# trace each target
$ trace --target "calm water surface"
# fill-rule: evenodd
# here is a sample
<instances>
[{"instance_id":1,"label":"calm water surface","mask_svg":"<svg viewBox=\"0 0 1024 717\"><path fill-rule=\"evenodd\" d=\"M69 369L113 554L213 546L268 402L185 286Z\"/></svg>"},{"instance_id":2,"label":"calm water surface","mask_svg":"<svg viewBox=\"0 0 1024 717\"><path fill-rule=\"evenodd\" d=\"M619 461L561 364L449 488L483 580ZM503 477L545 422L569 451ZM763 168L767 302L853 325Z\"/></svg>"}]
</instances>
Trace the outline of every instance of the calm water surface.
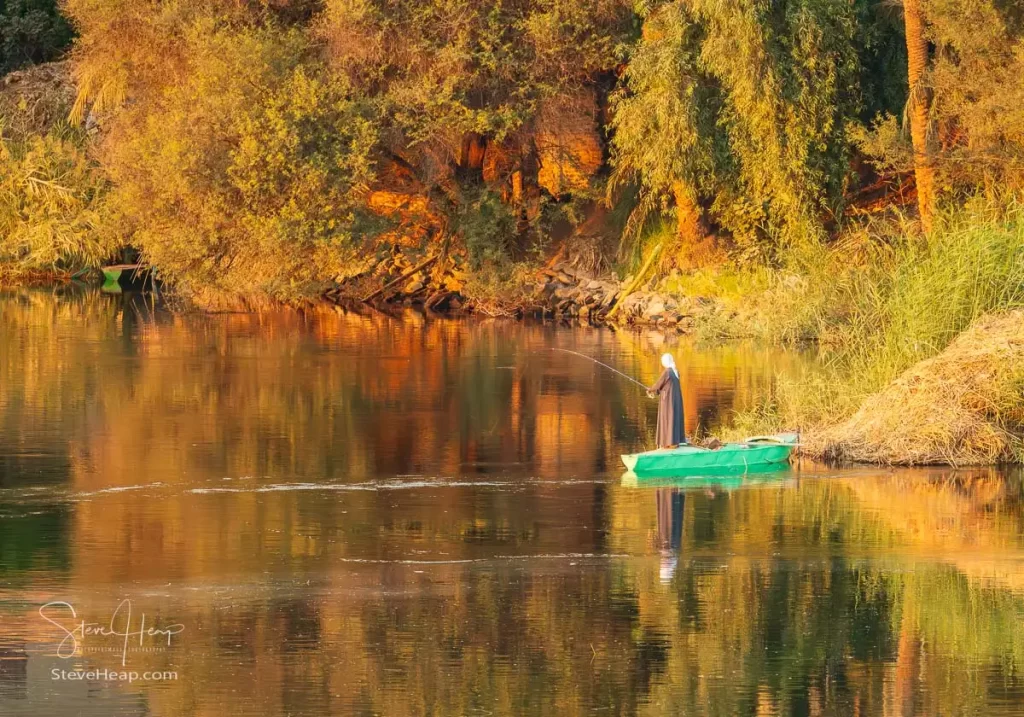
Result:
<instances>
[{"instance_id":1,"label":"calm water surface","mask_svg":"<svg viewBox=\"0 0 1024 717\"><path fill-rule=\"evenodd\" d=\"M653 436L656 405L628 382L554 347L581 351L651 383L666 345L682 367L688 430L712 431L806 360L794 354L736 345L705 350L650 334L335 312L177 316L154 310L145 300L84 291L0 293L0 715L132 715L1019 714L1024 712L1024 523L1019 476L990 471L797 470L733 481L663 485L624 480L618 454L640 448Z\"/></svg>"}]
</instances>

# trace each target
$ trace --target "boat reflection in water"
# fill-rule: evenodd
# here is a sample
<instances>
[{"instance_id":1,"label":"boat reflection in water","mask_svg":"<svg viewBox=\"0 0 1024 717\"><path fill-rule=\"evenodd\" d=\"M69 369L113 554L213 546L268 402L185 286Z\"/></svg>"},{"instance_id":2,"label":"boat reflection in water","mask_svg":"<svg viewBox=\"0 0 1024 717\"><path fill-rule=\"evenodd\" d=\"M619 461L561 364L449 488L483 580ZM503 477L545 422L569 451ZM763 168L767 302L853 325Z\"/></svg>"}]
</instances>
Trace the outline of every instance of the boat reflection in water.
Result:
<instances>
[{"instance_id":1,"label":"boat reflection in water","mask_svg":"<svg viewBox=\"0 0 1024 717\"><path fill-rule=\"evenodd\" d=\"M629 470L622 476L620 483L624 488L645 489L653 495L656 506L658 541L661 557L659 576L662 583L669 584L675 575L679 563L683 535L684 513L687 492L699 492L712 499L720 492L766 485L779 485L789 481L795 481L795 473L790 467L780 468L775 464L752 469L745 474L735 474L723 476L683 476L672 478L639 478Z\"/></svg>"},{"instance_id":2,"label":"boat reflection in water","mask_svg":"<svg viewBox=\"0 0 1024 717\"><path fill-rule=\"evenodd\" d=\"M625 472L620 479L620 484L625 488L644 489L673 488L682 491L716 492L782 484L788 481L796 481L799 472L787 464L783 466L774 464L754 467L741 474L733 470L725 474L709 474L703 471L698 474L669 477L657 476L650 477L637 475L631 471Z\"/></svg>"}]
</instances>

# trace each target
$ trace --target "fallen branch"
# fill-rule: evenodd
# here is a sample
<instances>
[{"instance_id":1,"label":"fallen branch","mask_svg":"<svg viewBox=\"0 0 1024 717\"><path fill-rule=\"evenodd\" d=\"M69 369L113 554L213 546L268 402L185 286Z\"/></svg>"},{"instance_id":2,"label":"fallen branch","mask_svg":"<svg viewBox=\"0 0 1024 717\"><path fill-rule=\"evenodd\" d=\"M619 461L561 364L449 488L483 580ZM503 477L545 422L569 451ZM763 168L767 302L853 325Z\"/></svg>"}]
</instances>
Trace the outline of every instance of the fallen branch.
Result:
<instances>
[{"instance_id":1,"label":"fallen branch","mask_svg":"<svg viewBox=\"0 0 1024 717\"><path fill-rule=\"evenodd\" d=\"M424 303L425 308L429 310L437 310L440 305L448 303L456 294L455 292L442 290L430 296Z\"/></svg>"},{"instance_id":2,"label":"fallen branch","mask_svg":"<svg viewBox=\"0 0 1024 717\"><path fill-rule=\"evenodd\" d=\"M434 255L415 267L411 269L372 293L361 300L364 303L368 303L379 296L384 295L395 286L408 279L415 274L425 269L435 262L439 257L439 255Z\"/></svg>"},{"instance_id":3,"label":"fallen branch","mask_svg":"<svg viewBox=\"0 0 1024 717\"><path fill-rule=\"evenodd\" d=\"M662 244L660 242L652 251L632 281L625 287L624 287L615 300L611 310L606 314L606 318L610 319L616 314L623 300L630 294L640 285L662 248Z\"/></svg>"}]
</instances>

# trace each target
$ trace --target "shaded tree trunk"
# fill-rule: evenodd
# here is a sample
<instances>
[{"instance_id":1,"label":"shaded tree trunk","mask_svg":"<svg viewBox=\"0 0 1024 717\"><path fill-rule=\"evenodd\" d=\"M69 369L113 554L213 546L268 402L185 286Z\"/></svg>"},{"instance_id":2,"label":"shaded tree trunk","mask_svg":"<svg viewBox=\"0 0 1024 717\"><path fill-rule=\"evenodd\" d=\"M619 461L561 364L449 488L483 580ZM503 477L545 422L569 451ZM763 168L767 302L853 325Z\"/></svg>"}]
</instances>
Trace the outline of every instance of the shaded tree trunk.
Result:
<instances>
[{"instance_id":1,"label":"shaded tree trunk","mask_svg":"<svg viewBox=\"0 0 1024 717\"><path fill-rule=\"evenodd\" d=\"M935 203L935 173L934 160L929 141L928 122L930 95L924 85L923 80L928 60L928 47L924 32L924 22L921 10L921 0L904 0L904 10L905 30L908 54L909 110L919 208L922 226L927 235L932 231Z\"/></svg>"}]
</instances>

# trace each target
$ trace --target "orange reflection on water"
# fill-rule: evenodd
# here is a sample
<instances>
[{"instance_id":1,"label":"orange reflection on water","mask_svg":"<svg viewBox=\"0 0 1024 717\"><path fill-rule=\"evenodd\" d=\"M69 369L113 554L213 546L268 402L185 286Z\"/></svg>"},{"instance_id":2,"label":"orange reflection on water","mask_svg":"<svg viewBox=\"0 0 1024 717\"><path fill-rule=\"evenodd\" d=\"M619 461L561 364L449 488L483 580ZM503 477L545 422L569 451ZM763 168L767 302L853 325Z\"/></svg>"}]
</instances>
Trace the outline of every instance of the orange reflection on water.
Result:
<instances>
[{"instance_id":1,"label":"orange reflection on water","mask_svg":"<svg viewBox=\"0 0 1024 717\"><path fill-rule=\"evenodd\" d=\"M630 383L553 347L579 350L652 384L663 347L658 336L486 321L418 320L324 309L260 314L170 315L136 299L25 292L0 296L0 368L0 625L0 649L19 669L0 667L0 712L57 703L85 714L588 714L601 713L997 714L1018 711L1024 691L1017 668L1024 658L1020 482L1003 472L803 470L763 479L656 486L620 482L618 454L641 446L653 432L655 405ZM86 620L102 622L124 596L156 623L179 622L187 627L168 649L129 655L138 669L178 669L182 679L164 684L68 691L48 679L42 645L54 636L35 610L48 599L73 600ZM719 421L756 398L778 372L801 365L800 356L738 345L705 349L671 344L683 375L688 426ZM115 668L119 654L93 651L81 663Z\"/></svg>"}]
</instances>

